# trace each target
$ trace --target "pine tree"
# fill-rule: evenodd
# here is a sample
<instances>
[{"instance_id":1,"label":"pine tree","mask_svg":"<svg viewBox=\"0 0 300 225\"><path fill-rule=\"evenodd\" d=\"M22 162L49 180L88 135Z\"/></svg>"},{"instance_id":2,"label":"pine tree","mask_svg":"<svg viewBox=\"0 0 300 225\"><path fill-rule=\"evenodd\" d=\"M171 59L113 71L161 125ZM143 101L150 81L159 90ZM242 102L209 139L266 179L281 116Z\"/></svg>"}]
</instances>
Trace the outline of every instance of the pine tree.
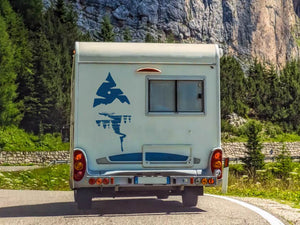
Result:
<instances>
[{"instance_id":1,"label":"pine tree","mask_svg":"<svg viewBox=\"0 0 300 225\"><path fill-rule=\"evenodd\" d=\"M260 63L256 58L254 62L250 67L249 72L247 80L247 93L246 95L247 103L252 110L253 114L254 117L263 119L260 113L264 110L266 99L266 95L268 94L266 89L267 83L266 85L265 77L266 71L264 65Z\"/></svg>"},{"instance_id":2,"label":"pine tree","mask_svg":"<svg viewBox=\"0 0 300 225\"><path fill-rule=\"evenodd\" d=\"M244 163L244 166L247 171L249 177L255 179L256 177L256 170L262 169L264 165L264 156L261 151L262 149L262 145L259 136L260 131L261 132L262 128L261 124L258 122L254 121L250 121L247 128L246 134L248 139L246 145L247 151L244 153L246 154L244 158L242 158L242 162Z\"/></svg>"},{"instance_id":3,"label":"pine tree","mask_svg":"<svg viewBox=\"0 0 300 225\"><path fill-rule=\"evenodd\" d=\"M66 6L63 0L59 0L45 11L39 32L36 32L37 36L33 38L36 43L34 46L36 60L34 61L36 77L35 82L35 97L38 99L34 109L36 112L32 115L35 115L39 125L39 127L34 128L35 132L59 132L63 126L69 125L70 105L70 84L72 61L72 54L75 42L80 40L82 36L77 27L76 20L76 15L71 6Z\"/></svg>"},{"instance_id":4,"label":"pine tree","mask_svg":"<svg viewBox=\"0 0 300 225\"><path fill-rule=\"evenodd\" d=\"M248 111L248 107L245 102L246 86L245 88L246 82L245 77L240 65L236 59L232 57L222 57L220 62L221 66L221 70L220 74L221 78L221 115L224 120L229 114L234 112L241 116L245 117Z\"/></svg>"},{"instance_id":5,"label":"pine tree","mask_svg":"<svg viewBox=\"0 0 300 225\"><path fill-rule=\"evenodd\" d=\"M128 27L126 27L123 34L123 38L125 42L128 42L132 40L132 37L130 31Z\"/></svg>"},{"instance_id":6,"label":"pine tree","mask_svg":"<svg viewBox=\"0 0 300 225\"><path fill-rule=\"evenodd\" d=\"M6 26L5 21L0 14L0 126L18 125L18 124L21 119L21 115L18 109L18 103L14 102L17 97L17 93L16 92L17 86L15 82L17 75L14 69L14 50L13 45L9 38L9 36L6 30Z\"/></svg>"},{"instance_id":7,"label":"pine tree","mask_svg":"<svg viewBox=\"0 0 300 225\"><path fill-rule=\"evenodd\" d=\"M281 122L284 126L287 131L296 130L300 123L300 116L299 118L300 112L300 65L299 61L294 60L286 64L285 68L282 71L280 77L280 87L283 91L282 98L282 103L281 107L283 111L281 114Z\"/></svg>"},{"instance_id":8,"label":"pine tree","mask_svg":"<svg viewBox=\"0 0 300 225\"><path fill-rule=\"evenodd\" d=\"M56 76L56 63L55 65L56 56L52 49L49 41L44 33L41 31L38 33L36 33L35 42L34 55L35 77L34 86L35 84L34 96L36 100L36 103L33 107L32 111L30 112L31 120L26 122L30 128L30 130L37 134L42 134L47 132L51 132L56 131L52 128L55 123L50 118L54 116L58 116L54 111L56 100L57 92L59 88L56 84L57 80Z\"/></svg>"},{"instance_id":9,"label":"pine tree","mask_svg":"<svg viewBox=\"0 0 300 225\"><path fill-rule=\"evenodd\" d=\"M166 38L166 42L169 43L175 43L176 42L175 37L173 33L169 33L171 34L167 34Z\"/></svg>"},{"instance_id":10,"label":"pine tree","mask_svg":"<svg viewBox=\"0 0 300 225\"><path fill-rule=\"evenodd\" d=\"M278 177L278 178L282 179L286 181L289 176L289 174L292 170L292 159L288 151L286 149L284 144L280 153L276 158L276 162L275 166L276 166L278 170L277 169L276 173Z\"/></svg>"},{"instance_id":11,"label":"pine tree","mask_svg":"<svg viewBox=\"0 0 300 225\"><path fill-rule=\"evenodd\" d=\"M34 47L37 58L35 61L36 75L36 89L35 87L37 101L36 112L39 127L34 129L37 133L52 132L59 132L61 128L69 123L70 105L70 83L72 59L72 53L75 41L79 39L79 34L72 9L67 9L63 1L59 0L45 12L40 31L36 40L37 43Z\"/></svg>"},{"instance_id":12,"label":"pine tree","mask_svg":"<svg viewBox=\"0 0 300 225\"><path fill-rule=\"evenodd\" d=\"M21 18L13 11L8 1L6 0L2 0L0 3L0 14L2 14L5 21L8 26L7 28L7 32L12 43L14 55L14 70L17 75L16 82L18 85L17 91L18 95L16 101L23 102L22 113L23 111L24 116L21 122L21 126L25 129L23 122L27 120L27 114L31 109L33 100L31 95L34 89L33 82L34 78L32 62L32 50L28 40L28 32L25 27L23 23Z\"/></svg>"},{"instance_id":13,"label":"pine tree","mask_svg":"<svg viewBox=\"0 0 300 225\"><path fill-rule=\"evenodd\" d=\"M10 2L15 12L16 12L22 16L23 18L24 23L29 30L33 31L37 31L39 28L41 24L40 24L42 20L42 16L43 4L42 0L10 0Z\"/></svg>"},{"instance_id":14,"label":"pine tree","mask_svg":"<svg viewBox=\"0 0 300 225\"><path fill-rule=\"evenodd\" d=\"M145 42L148 43L154 43L155 41L154 37L150 34L148 32L145 37Z\"/></svg>"},{"instance_id":15,"label":"pine tree","mask_svg":"<svg viewBox=\"0 0 300 225\"><path fill-rule=\"evenodd\" d=\"M101 41L106 42L113 42L115 37L115 35L113 31L113 27L108 16L104 16L101 23L101 30L99 34L99 37Z\"/></svg>"}]
</instances>

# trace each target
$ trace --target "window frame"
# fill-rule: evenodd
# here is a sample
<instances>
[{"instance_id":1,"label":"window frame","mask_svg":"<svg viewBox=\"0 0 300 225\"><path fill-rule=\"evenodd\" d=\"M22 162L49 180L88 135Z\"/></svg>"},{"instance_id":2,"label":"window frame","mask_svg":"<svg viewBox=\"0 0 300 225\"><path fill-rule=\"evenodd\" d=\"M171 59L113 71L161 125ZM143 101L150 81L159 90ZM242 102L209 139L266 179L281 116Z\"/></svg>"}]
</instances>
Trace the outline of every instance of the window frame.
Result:
<instances>
[{"instance_id":1,"label":"window frame","mask_svg":"<svg viewBox=\"0 0 300 225\"><path fill-rule=\"evenodd\" d=\"M181 115L185 116L196 115L205 115L206 113L206 103L207 99L206 92L206 77L201 75L202 76L183 76L185 75L179 76L154 76L148 75L150 76L146 76L146 105L145 107L146 111L146 115L151 116L160 115L158 116L165 115L169 116L176 115ZM175 99L175 107L176 111L169 112L171 111L166 112L160 111L162 112L153 112L149 111L150 109L150 82L151 80L158 81L165 81L163 80L170 81L175 81L175 91L174 95ZM177 81L202 81L202 106L203 110L201 111L195 111L191 112L185 111L177 111L178 110L177 85Z\"/></svg>"}]
</instances>

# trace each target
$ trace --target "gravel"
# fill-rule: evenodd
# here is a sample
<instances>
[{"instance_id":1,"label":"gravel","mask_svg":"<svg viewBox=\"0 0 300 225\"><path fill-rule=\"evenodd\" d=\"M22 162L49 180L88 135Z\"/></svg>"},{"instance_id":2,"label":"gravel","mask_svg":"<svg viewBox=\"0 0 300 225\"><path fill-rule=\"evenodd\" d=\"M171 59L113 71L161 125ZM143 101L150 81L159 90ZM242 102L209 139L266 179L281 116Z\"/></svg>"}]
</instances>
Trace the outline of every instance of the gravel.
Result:
<instances>
[{"instance_id":1,"label":"gravel","mask_svg":"<svg viewBox=\"0 0 300 225\"><path fill-rule=\"evenodd\" d=\"M42 166L34 165L32 166L0 166L0 172L9 172L20 171L31 170L36 169L41 167Z\"/></svg>"},{"instance_id":2,"label":"gravel","mask_svg":"<svg viewBox=\"0 0 300 225\"><path fill-rule=\"evenodd\" d=\"M272 200L266 199L257 198L249 197L231 197L245 202L246 202L259 207L278 217L278 218L282 218L287 221L291 224L296 225L300 225L300 209L293 208L288 205L282 204Z\"/></svg>"}]
</instances>

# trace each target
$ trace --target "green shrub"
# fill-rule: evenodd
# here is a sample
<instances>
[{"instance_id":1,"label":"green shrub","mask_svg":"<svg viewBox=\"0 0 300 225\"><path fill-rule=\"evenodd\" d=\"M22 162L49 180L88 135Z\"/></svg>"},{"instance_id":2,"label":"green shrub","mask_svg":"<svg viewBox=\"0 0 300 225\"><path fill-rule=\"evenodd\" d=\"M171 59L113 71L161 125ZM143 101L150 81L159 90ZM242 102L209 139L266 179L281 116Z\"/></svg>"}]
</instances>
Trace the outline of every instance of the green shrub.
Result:
<instances>
[{"instance_id":1,"label":"green shrub","mask_svg":"<svg viewBox=\"0 0 300 225\"><path fill-rule=\"evenodd\" d=\"M278 134L279 135L283 134L283 132L280 126L278 125L272 124L271 122L267 122L264 126L265 134L271 137L271 138L275 138Z\"/></svg>"},{"instance_id":2,"label":"green shrub","mask_svg":"<svg viewBox=\"0 0 300 225\"><path fill-rule=\"evenodd\" d=\"M36 136L32 134L27 133L22 129L15 127L0 128L0 150L11 151L47 151L64 150L68 150L70 144L66 143L62 143L61 139L61 135L59 133L40 135L41 136Z\"/></svg>"},{"instance_id":3,"label":"green shrub","mask_svg":"<svg viewBox=\"0 0 300 225\"><path fill-rule=\"evenodd\" d=\"M247 172L244 169L243 165L241 164L230 164L229 167L229 173L235 176L241 176L245 174Z\"/></svg>"},{"instance_id":4,"label":"green shrub","mask_svg":"<svg viewBox=\"0 0 300 225\"><path fill-rule=\"evenodd\" d=\"M299 137L300 135L300 124L297 129L297 132L296 132Z\"/></svg>"},{"instance_id":5,"label":"green shrub","mask_svg":"<svg viewBox=\"0 0 300 225\"><path fill-rule=\"evenodd\" d=\"M292 158L291 158L289 153L286 150L284 145L281 152L276 158L276 162L275 167L279 168L278 169L276 173L277 177L281 179L286 180L289 176L290 172L292 172L293 166Z\"/></svg>"}]
</instances>

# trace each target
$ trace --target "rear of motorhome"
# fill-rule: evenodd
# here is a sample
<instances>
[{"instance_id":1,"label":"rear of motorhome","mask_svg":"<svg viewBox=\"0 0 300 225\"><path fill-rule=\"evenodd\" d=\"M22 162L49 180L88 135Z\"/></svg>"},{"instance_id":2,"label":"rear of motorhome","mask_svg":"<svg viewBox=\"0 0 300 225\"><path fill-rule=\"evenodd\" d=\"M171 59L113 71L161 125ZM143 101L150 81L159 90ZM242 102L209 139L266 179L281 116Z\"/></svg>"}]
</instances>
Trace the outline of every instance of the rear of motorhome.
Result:
<instances>
[{"instance_id":1,"label":"rear of motorhome","mask_svg":"<svg viewBox=\"0 0 300 225\"><path fill-rule=\"evenodd\" d=\"M126 43L77 42L75 49L72 82L71 147L71 168L70 185L74 192L75 199L80 209L91 208L92 198L99 197L157 196L160 200L172 195L182 195L183 206L196 206L199 195L203 195L203 186L216 186L222 180L222 154L220 138L220 50L217 45L187 44Z\"/></svg>"}]
</instances>

